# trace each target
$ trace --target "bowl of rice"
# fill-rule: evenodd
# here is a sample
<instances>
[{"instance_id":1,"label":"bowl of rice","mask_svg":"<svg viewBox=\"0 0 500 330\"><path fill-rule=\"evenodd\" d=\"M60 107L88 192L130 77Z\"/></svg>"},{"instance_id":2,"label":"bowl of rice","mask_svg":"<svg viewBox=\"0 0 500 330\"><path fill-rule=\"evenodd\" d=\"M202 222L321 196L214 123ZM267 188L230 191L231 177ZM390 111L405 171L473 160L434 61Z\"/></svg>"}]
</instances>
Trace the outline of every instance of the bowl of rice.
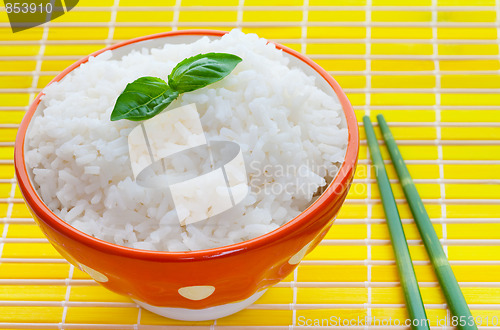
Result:
<instances>
[{"instance_id":1,"label":"bowl of rice","mask_svg":"<svg viewBox=\"0 0 500 330\"><path fill-rule=\"evenodd\" d=\"M357 163L359 144L357 121L348 99L336 81L316 63L292 49L240 31L185 30L156 34L127 41L102 49L78 61L63 71L35 98L20 126L15 145L15 170L21 192L36 222L56 250L73 265L110 290L129 297L148 310L164 316L181 320L208 320L230 315L255 302L268 288L287 277L328 232L347 195ZM178 62L195 54L222 52L238 55L242 60L228 76L212 85L179 96L167 109L182 108L194 104L207 142L236 144L245 168L249 191L228 210L195 223L183 224L168 189L155 189L137 183L132 172L128 137L141 123L127 120L111 121L110 116L118 96L129 83L142 76L166 77ZM194 161L186 155L174 155L169 164L174 172L190 173ZM193 188L192 194L203 200L215 192ZM183 129L174 123L171 130Z\"/></svg>"}]
</instances>

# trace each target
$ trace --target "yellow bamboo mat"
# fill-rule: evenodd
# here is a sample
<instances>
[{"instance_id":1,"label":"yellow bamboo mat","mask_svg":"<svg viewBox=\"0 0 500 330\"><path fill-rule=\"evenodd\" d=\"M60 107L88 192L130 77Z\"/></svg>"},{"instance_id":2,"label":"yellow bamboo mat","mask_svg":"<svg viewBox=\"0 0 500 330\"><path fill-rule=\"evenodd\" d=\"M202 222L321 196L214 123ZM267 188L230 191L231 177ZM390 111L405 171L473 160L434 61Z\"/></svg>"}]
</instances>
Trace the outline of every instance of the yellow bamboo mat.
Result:
<instances>
[{"instance_id":1,"label":"yellow bamboo mat","mask_svg":"<svg viewBox=\"0 0 500 330\"><path fill-rule=\"evenodd\" d=\"M384 114L390 124L472 311L480 326L500 329L500 8L499 0L352 0L81 0L74 9L51 23L14 34L10 30L5 9L0 12L0 329L181 329L182 325L194 329L300 329L309 325L316 327L342 325L338 329L371 329L364 318L383 328L402 329L407 316L374 175L370 169L362 125L360 158L356 178L338 219L321 245L311 252L288 279L272 288L254 305L238 314L214 321L190 323L166 319L139 308L130 300L110 292L99 286L86 275L68 264L50 245L34 223L15 184L12 156L16 130L30 101L57 73L82 56L116 42L148 34L178 29L207 28L227 30L237 27L284 44L308 55L332 74L346 91L359 116ZM450 316L392 168L387 162L394 188L431 325L443 325ZM390 159L383 146L384 158Z\"/></svg>"}]
</instances>

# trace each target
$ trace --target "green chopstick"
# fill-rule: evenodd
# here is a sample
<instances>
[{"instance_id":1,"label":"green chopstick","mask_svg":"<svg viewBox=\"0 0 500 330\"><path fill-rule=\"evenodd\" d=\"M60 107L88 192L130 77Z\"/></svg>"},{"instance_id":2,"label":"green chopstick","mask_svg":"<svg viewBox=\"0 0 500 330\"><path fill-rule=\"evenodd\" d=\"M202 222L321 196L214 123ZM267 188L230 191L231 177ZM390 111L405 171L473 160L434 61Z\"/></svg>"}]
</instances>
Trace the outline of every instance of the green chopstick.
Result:
<instances>
[{"instance_id":1,"label":"green chopstick","mask_svg":"<svg viewBox=\"0 0 500 330\"><path fill-rule=\"evenodd\" d=\"M395 168L414 219L442 289L449 307L452 313L456 317L455 324L458 329L477 329L475 320L471 313L445 254L420 197L410 174L399 151L398 147L386 122L382 115L378 115L377 119L391 158Z\"/></svg>"},{"instance_id":2,"label":"green chopstick","mask_svg":"<svg viewBox=\"0 0 500 330\"><path fill-rule=\"evenodd\" d=\"M391 240L400 277L401 286L404 292L405 300L409 315L412 321L411 329L430 329L415 273L409 251L396 203L380 151L373 127L368 116L364 116L363 120L370 152L375 169L376 177L381 196L383 207L385 212Z\"/></svg>"}]
</instances>

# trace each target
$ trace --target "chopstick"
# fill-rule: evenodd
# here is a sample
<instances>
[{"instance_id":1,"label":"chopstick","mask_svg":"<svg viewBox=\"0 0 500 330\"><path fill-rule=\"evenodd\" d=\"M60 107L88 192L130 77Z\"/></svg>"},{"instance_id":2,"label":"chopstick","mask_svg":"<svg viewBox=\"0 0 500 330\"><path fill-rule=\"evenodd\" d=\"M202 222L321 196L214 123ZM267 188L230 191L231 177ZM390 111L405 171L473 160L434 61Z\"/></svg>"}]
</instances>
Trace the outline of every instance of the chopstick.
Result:
<instances>
[{"instance_id":1,"label":"chopstick","mask_svg":"<svg viewBox=\"0 0 500 330\"><path fill-rule=\"evenodd\" d=\"M368 116L364 116L363 120L372 161L375 168L376 177L381 196L383 207L386 217L397 266L399 272L401 285L404 293L407 310L412 321L412 329L430 329L415 273L409 251L396 203L380 151L373 127Z\"/></svg>"},{"instance_id":2,"label":"chopstick","mask_svg":"<svg viewBox=\"0 0 500 330\"><path fill-rule=\"evenodd\" d=\"M410 174L399 151L398 147L386 122L382 115L378 115L377 118L386 145L395 168L411 211L419 232L428 254L449 307L452 313L456 318L456 325L458 329L477 329L474 317L472 315L464 297L441 245Z\"/></svg>"}]
</instances>

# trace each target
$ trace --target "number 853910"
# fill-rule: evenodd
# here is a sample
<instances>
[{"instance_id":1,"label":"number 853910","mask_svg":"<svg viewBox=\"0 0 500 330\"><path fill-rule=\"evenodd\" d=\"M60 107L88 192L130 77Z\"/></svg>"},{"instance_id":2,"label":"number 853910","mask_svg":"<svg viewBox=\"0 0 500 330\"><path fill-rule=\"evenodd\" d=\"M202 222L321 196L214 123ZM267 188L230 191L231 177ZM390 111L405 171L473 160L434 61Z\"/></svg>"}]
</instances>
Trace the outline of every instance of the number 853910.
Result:
<instances>
[{"instance_id":1,"label":"number 853910","mask_svg":"<svg viewBox=\"0 0 500 330\"><path fill-rule=\"evenodd\" d=\"M39 3L39 4L32 2L26 2L22 3L7 3L5 7L8 14L13 13L17 14L20 13L38 13L36 12L43 13L51 13L53 9L53 5L49 2L45 4Z\"/></svg>"}]
</instances>

